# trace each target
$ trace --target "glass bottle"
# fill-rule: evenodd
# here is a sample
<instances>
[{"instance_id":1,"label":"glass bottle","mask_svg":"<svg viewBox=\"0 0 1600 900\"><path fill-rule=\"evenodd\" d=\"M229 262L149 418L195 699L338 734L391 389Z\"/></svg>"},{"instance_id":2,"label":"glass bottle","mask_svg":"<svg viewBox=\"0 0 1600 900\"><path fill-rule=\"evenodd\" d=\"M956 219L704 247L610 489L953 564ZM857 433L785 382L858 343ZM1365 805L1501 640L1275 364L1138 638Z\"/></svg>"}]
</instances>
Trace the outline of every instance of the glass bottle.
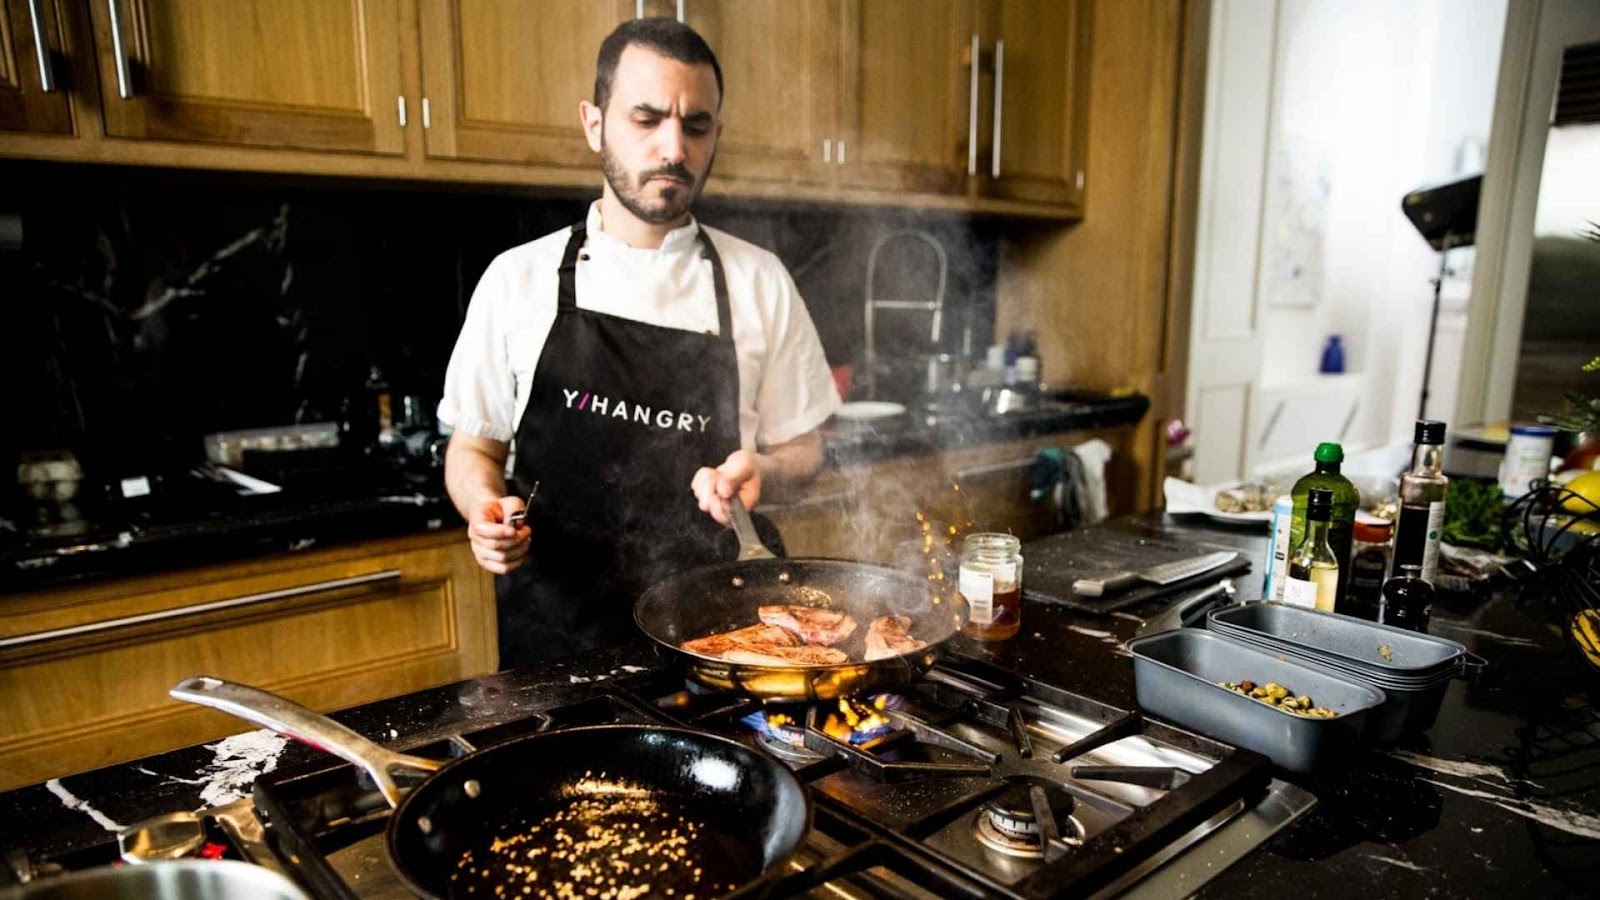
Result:
<instances>
[{"instance_id":1,"label":"glass bottle","mask_svg":"<svg viewBox=\"0 0 1600 900\"><path fill-rule=\"evenodd\" d=\"M1422 577L1421 568L1413 563L1399 566L1400 574L1390 579L1384 584L1379 614L1380 623L1427 634L1431 607L1435 594L1433 586Z\"/></svg>"},{"instance_id":2,"label":"glass bottle","mask_svg":"<svg viewBox=\"0 0 1600 900\"><path fill-rule=\"evenodd\" d=\"M1329 542L1338 563L1339 579L1336 596L1342 596L1346 589L1352 550L1355 512L1359 502L1359 494L1354 485L1340 473L1343 456L1342 447L1333 441L1318 444L1314 454L1315 469L1295 482L1291 492L1293 507L1288 547L1297 548L1304 538L1306 530L1308 493L1312 488L1329 490L1332 495Z\"/></svg>"},{"instance_id":3,"label":"glass bottle","mask_svg":"<svg viewBox=\"0 0 1600 900\"><path fill-rule=\"evenodd\" d=\"M1350 573L1345 580L1347 588L1335 610L1340 613L1372 621L1378 621L1381 601L1381 593L1390 565L1390 556L1393 531L1392 523L1382 520L1371 522L1356 521Z\"/></svg>"},{"instance_id":4,"label":"glass bottle","mask_svg":"<svg viewBox=\"0 0 1600 900\"><path fill-rule=\"evenodd\" d=\"M978 640L991 641L1005 640L1014 636L1020 628L1022 571L1023 558L1020 554L1020 540L1013 535L994 533L969 534L964 541L958 576L959 591L969 606L969 620L963 633Z\"/></svg>"},{"instance_id":5,"label":"glass bottle","mask_svg":"<svg viewBox=\"0 0 1600 900\"><path fill-rule=\"evenodd\" d=\"M1283 603L1333 612L1337 603L1340 566L1329 541L1331 511L1333 496L1332 491L1313 487L1308 493L1308 526L1305 536L1289 557L1288 576L1285 586Z\"/></svg>"},{"instance_id":6,"label":"glass bottle","mask_svg":"<svg viewBox=\"0 0 1600 900\"><path fill-rule=\"evenodd\" d=\"M1444 520L1449 480L1441 473L1445 423L1431 420L1418 420L1415 427L1415 444L1412 467L1400 480L1401 509L1395 532L1392 572L1400 572L1403 565L1419 566L1421 577L1431 585L1437 578L1439 546Z\"/></svg>"}]
</instances>

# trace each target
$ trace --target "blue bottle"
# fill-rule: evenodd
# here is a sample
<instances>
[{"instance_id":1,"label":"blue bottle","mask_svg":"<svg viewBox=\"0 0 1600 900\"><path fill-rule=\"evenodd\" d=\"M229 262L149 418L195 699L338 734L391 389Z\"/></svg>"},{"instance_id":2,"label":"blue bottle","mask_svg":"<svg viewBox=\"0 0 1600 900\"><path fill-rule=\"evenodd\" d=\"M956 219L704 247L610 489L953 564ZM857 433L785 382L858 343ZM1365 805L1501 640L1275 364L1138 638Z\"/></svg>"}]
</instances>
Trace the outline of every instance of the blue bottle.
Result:
<instances>
[{"instance_id":1,"label":"blue bottle","mask_svg":"<svg viewBox=\"0 0 1600 900\"><path fill-rule=\"evenodd\" d=\"M1345 369L1344 349L1342 345L1340 335L1335 334L1329 336L1321 356L1319 371L1326 374L1343 373Z\"/></svg>"}]
</instances>

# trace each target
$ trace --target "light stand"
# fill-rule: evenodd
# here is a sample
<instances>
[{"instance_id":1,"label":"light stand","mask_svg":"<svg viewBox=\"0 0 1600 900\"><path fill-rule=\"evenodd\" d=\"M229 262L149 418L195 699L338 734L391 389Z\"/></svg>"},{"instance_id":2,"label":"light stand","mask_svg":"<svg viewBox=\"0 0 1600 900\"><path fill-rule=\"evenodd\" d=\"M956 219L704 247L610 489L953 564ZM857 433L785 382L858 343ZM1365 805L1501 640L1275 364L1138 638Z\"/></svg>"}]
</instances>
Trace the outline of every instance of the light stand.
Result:
<instances>
[{"instance_id":1,"label":"light stand","mask_svg":"<svg viewBox=\"0 0 1600 900\"><path fill-rule=\"evenodd\" d=\"M1452 183L1411 191L1402 200L1402 210L1420 234L1440 256L1439 274L1432 282L1434 287L1417 419L1427 419L1427 404L1430 392L1431 373L1442 298L1442 285L1447 272L1447 254L1450 249L1473 245L1482 175L1475 175Z\"/></svg>"}]
</instances>

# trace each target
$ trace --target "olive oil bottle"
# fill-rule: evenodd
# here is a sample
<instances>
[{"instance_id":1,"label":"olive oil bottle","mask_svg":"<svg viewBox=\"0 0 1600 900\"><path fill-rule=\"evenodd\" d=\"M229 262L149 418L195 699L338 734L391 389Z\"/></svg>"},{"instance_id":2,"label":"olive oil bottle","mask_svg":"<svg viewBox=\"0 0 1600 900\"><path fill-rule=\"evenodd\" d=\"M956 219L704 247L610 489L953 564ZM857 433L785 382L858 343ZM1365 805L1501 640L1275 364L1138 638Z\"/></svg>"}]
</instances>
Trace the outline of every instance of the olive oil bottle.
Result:
<instances>
[{"instance_id":1,"label":"olive oil bottle","mask_svg":"<svg viewBox=\"0 0 1600 900\"><path fill-rule=\"evenodd\" d=\"M1318 444L1314 454L1315 469L1298 479L1291 490L1293 509L1288 547L1292 550L1299 547L1307 531L1307 503L1309 491L1315 487L1331 492L1331 511L1328 540L1339 566L1338 593L1342 596L1346 588L1351 564L1355 515L1359 502L1359 493L1353 484L1339 472L1344 456L1341 445L1332 441Z\"/></svg>"},{"instance_id":2,"label":"olive oil bottle","mask_svg":"<svg viewBox=\"0 0 1600 900\"><path fill-rule=\"evenodd\" d=\"M1289 604L1333 612L1338 598L1341 567L1331 546L1329 538L1333 493L1324 488L1313 488L1308 491L1307 514L1307 530L1301 542L1290 555L1283 601Z\"/></svg>"}]
</instances>

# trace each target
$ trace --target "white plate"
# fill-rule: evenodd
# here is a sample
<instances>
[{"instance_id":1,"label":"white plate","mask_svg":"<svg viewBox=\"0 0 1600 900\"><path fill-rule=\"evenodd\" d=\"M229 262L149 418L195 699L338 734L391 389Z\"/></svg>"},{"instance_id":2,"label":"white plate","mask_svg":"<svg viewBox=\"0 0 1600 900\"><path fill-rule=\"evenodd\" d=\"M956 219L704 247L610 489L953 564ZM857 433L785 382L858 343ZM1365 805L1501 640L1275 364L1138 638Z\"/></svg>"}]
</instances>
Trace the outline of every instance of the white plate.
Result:
<instances>
[{"instance_id":1,"label":"white plate","mask_svg":"<svg viewBox=\"0 0 1600 900\"><path fill-rule=\"evenodd\" d=\"M1235 524L1265 525L1271 522L1272 514L1271 510L1252 512L1224 512L1216 508L1214 499L1216 491L1237 486L1242 482L1236 481L1208 486L1199 486L1168 477L1164 484L1164 489L1167 511L1171 513L1199 513L1217 521Z\"/></svg>"},{"instance_id":2,"label":"white plate","mask_svg":"<svg viewBox=\"0 0 1600 900\"><path fill-rule=\"evenodd\" d=\"M882 401L856 401L843 404L835 413L836 418L849 421L866 421L882 419L902 415L906 412L906 407L897 403Z\"/></svg>"}]
</instances>

